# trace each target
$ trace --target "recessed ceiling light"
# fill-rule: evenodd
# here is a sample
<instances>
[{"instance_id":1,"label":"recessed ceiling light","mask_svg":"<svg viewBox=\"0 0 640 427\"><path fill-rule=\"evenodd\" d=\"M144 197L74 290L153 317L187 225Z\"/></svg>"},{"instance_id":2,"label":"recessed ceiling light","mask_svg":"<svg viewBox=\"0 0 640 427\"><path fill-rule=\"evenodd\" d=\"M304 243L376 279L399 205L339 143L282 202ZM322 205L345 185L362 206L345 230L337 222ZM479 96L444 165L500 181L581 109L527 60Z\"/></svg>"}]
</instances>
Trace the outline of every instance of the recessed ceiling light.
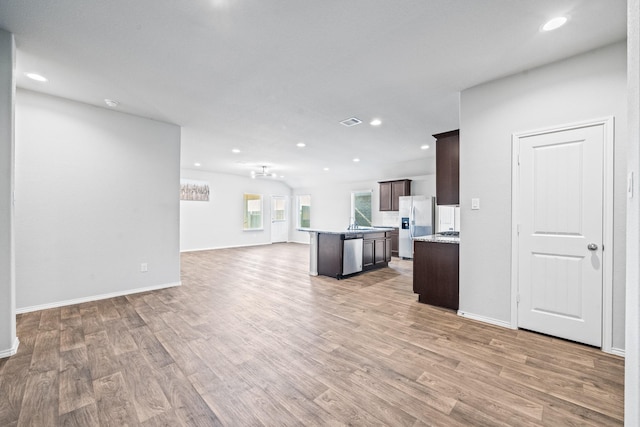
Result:
<instances>
[{"instance_id":1,"label":"recessed ceiling light","mask_svg":"<svg viewBox=\"0 0 640 427\"><path fill-rule=\"evenodd\" d=\"M302 148L306 146L306 144L302 142L300 142L296 144L298 148L299 147Z\"/></svg>"},{"instance_id":2,"label":"recessed ceiling light","mask_svg":"<svg viewBox=\"0 0 640 427\"><path fill-rule=\"evenodd\" d=\"M29 73L25 73L26 76L33 80L40 82L46 82L49 80L40 74L28 72Z\"/></svg>"},{"instance_id":3,"label":"recessed ceiling light","mask_svg":"<svg viewBox=\"0 0 640 427\"><path fill-rule=\"evenodd\" d=\"M285 178L285 176L284 175L280 175L280 178Z\"/></svg>"},{"instance_id":4,"label":"recessed ceiling light","mask_svg":"<svg viewBox=\"0 0 640 427\"><path fill-rule=\"evenodd\" d=\"M360 162L360 159L359 158L355 158L354 157L353 162Z\"/></svg>"},{"instance_id":5,"label":"recessed ceiling light","mask_svg":"<svg viewBox=\"0 0 640 427\"><path fill-rule=\"evenodd\" d=\"M420 148L423 150L425 150L429 149L429 145L422 145Z\"/></svg>"},{"instance_id":6,"label":"recessed ceiling light","mask_svg":"<svg viewBox=\"0 0 640 427\"><path fill-rule=\"evenodd\" d=\"M324 167L323 170L325 171L329 171L329 168L328 167Z\"/></svg>"},{"instance_id":7,"label":"recessed ceiling light","mask_svg":"<svg viewBox=\"0 0 640 427\"><path fill-rule=\"evenodd\" d=\"M117 101L110 99L104 99L105 104L109 107L114 108L118 107L120 103Z\"/></svg>"},{"instance_id":8,"label":"recessed ceiling light","mask_svg":"<svg viewBox=\"0 0 640 427\"><path fill-rule=\"evenodd\" d=\"M195 164L194 162L194 166L199 167L201 166L201 163L196 162Z\"/></svg>"},{"instance_id":9,"label":"recessed ceiling light","mask_svg":"<svg viewBox=\"0 0 640 427\"><path fill-rule=\"evenodd\" d=\"M237 154L241 152L241 150L236 148L235 148L231 150L233 152L231 153Z\"/></svg>"},{"instance_id":10,"label":"recessed ceiling light","mask_svg":"<svg viewBox=\"0 0 640 427\"><path fill-rule=\"evenodd\" d=\"M373 119L370 123L370 125L374 126L378 126L382 123L381 120L376 118L377 119Z\"/></svg>"},{"instance_id":11,"label":"recessed ceiling light","mask_svg":"<svg viewBox=\"0 0 640 427\"><path fill-rule=\"evenodd\" d=\"M552 19L545 23L541 28L542 31L551 31L561 27L562 26L567 22L568 18L563 16L559 16Z\"/></svg>"}]
</instances>

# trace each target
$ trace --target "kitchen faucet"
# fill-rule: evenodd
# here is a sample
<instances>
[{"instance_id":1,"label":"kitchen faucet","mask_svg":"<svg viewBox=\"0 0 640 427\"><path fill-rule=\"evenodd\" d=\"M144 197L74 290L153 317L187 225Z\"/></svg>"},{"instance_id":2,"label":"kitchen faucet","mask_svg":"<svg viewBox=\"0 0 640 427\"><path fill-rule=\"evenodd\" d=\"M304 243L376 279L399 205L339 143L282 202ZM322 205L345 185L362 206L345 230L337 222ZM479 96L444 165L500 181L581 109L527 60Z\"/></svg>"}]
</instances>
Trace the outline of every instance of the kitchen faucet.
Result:
<instances>
[{"instance_id":1,"label":"kitchen faucet","mask_svg":"<svg viewBox=\"0 0 640 427\"><path fill-rule=\"evenodd\" d=\"M349 225L347 229L350 230L358 229L358 224L355 218L356 217L350 217L349 220Z\"/></svg>"}]
</instances>

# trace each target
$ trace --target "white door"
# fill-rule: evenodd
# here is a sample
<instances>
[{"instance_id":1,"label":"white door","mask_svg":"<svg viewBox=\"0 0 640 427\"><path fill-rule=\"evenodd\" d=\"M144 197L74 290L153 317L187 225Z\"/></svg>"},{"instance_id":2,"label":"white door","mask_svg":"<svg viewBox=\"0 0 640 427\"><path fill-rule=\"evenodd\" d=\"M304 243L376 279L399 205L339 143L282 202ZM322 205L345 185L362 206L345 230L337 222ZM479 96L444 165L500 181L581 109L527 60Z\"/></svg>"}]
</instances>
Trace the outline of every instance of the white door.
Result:
<instances>
[{"instance_id":1,"label":"white door","mask_svg":"<svg viewBox=\"0 0 640 427\"><path fill-rule=\"evenodd\" d=\"M518 142L520 161L518 199L519 232L518 245L518 326L527 329L596 346L602 345L602 318L603 272L602 264L603 236L604 124L521 137Z\"/></svg>"},{"instance_id":2,"label":"white door","mask_svg":"<svg viewBox=\"0 0 640 427\"><path fill-rule=\"evenodd\" d=\"M272 196L271 201L271 243L286 242L288 241L288 223L287 202L287 198L284 196Z\"/></svg>"}]
</instances>

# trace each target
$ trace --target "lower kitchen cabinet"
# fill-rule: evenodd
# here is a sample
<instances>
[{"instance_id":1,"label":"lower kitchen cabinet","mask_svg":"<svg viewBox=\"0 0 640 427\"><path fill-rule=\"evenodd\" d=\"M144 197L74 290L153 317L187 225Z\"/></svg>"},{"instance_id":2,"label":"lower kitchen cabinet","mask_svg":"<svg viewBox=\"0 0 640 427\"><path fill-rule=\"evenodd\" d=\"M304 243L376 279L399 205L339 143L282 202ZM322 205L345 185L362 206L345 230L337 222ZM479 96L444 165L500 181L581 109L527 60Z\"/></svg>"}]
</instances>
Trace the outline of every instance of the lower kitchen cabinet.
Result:
<instances>
[{"instance_id":1,"label":"lower kitchen cabinet","mask_svg":"<svg viewBox=\"0 0 640 427\"><path fill-rule=\"evenodd\" d=\"M385 266L391 261L391 232L389 230L388 232L370 233L364 235L363 248L363 269Z\"/></svg>"},{"instance_id":2,"label":"lower kitchen cabinet","mask_svg":"<svg viewBox=\"0 0 640 427\"><path fill-rule=\"evenodd\" d=\"M456 310L459 306L459 244L418 241L414 241L413 292L419 294L418 301L424 303Z\"/></svg>"}]
</instances>

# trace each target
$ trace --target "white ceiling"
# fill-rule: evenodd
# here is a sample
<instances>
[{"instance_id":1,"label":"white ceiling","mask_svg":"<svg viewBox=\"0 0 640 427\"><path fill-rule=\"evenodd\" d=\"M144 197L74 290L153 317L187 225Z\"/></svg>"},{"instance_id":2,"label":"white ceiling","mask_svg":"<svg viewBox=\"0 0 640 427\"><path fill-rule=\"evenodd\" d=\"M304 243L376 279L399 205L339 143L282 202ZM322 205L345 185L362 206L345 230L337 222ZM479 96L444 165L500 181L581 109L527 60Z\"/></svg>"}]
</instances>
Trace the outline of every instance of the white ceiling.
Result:
<instances>
[{"instance_id":1,"label":"white ceiling","mask_svg":"<svg viewBox=\"0 0 640 427\"><path fill-rule=\"evenodd\" d=\"M459 128L459 94L460 90L625 39L626 35L626 0L181 0L0 0L0 27L15 34L17 47L17 86L105 107L104 97L120 101L120 111L183 125L181 167L199 169L245 175L260 165L269 165L291 187L311 186L320 182L388 179L434 173L432 134ZM551 33L539 33L539 26L556 15L569 15L569 24ZM31 70L47 76L48 83L36 83L22 75ZM348 129L337 122L356 116L364 122ZM367 124L374 117L384 121L378 128ZM432 144L429 150L420 150L422 144ZM243 151L233 155L233 147ZM304 141L306 148L295 146Z\"/></svg>"}]
</instances>

